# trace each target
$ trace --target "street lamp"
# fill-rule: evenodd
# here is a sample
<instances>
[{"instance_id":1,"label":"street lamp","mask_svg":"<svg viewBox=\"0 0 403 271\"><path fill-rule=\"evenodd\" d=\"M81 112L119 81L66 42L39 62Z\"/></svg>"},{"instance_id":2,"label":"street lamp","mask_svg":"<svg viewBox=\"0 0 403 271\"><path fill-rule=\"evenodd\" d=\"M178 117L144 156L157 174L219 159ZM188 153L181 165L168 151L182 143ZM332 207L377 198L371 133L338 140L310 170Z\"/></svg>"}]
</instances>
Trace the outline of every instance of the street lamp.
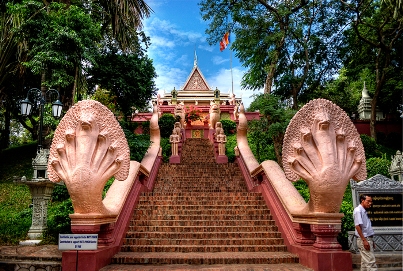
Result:
<instances>
[{"instance_id":1,"label":"street lamp","mask_svg":"<svg viewBox=\"0 0 403 271\"><path fill-rule=\"evenodd\" d=\"M43 122L44 106L46 103L46 97L49 92L53 92L57 93L57 100L52 103L52 113L53 117L58 118L61 116L62 109L63 105L60 101L60 95L58 91L54 89L50 89L44 92L37 88L32 88L28 90L27 96L25 100L21 101L21 116L27 116L31 115L33 104L29 98L31 93L35 93L35 97L34 102L39 103L40 107L40 125L39 130L38 147L38 151L42 149L42 136Z\"/></svg>"}]
</instances>

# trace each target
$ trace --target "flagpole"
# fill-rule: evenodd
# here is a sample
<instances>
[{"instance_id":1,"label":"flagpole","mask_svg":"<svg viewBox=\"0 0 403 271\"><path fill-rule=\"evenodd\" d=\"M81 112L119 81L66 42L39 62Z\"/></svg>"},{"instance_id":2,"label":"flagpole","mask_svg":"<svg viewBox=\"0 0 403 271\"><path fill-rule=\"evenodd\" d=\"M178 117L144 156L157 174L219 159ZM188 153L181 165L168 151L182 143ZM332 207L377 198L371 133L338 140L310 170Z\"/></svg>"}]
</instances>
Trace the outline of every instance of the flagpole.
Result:
<instances>
[{"instance_id":1,"label":"flagpole","mask_svg":"<svg viewBox=\"0 0 403 271\"><path fill-rule=\"evenodd\" d=\"M230 47L229 46L230 56L230 62L231 78L231 85L232 83L231 93L234 94L233 79L232 63L232 51ZM230 34L232 32L229 32L229 36Z\"/></svg>"}]
</instances>

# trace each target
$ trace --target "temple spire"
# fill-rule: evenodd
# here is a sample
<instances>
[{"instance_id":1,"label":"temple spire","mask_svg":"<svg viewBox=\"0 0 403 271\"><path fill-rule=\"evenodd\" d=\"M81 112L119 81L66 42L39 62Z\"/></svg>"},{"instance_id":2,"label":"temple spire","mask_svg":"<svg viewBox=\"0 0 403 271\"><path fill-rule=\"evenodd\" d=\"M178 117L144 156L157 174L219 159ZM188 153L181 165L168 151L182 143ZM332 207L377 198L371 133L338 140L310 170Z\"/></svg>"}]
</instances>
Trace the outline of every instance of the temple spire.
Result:
<instances>
[{"instance_id":1,"label":"temple spire","mask_svg":"<svg viewBox=\"0 0 403 271\"><path fill-rule=\"evenodd\" d=\"M194 51L194 67L198 66L197 65L197 61L196 48Z\"/></svg>"}]
</instances>

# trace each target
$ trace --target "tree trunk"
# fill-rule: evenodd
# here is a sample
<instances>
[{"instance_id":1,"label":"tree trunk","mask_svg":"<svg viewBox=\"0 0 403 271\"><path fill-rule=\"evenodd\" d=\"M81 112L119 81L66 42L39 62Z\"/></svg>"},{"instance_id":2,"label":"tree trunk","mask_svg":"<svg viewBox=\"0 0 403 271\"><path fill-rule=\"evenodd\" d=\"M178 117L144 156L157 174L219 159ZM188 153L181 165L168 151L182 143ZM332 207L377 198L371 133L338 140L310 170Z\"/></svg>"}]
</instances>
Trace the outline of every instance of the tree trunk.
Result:
<instances>
[{"instance_id":1,"label":"tree trunk","mask_svg":"<svg viewBox=\"0 0 403 271\"><path fill-rule=\"evenodd\" d=\"M266 79L265 84L264 93L269 93L269 95L272 91L273 80L276 69L276 63L271 63L269 67L269 68Z\"/></svg>"},{"instance_id":2,"label":"tree trunk","mask_svg":"<svg viewBox=\"0 0 403 271\"><path fill-rule=\"evenodd\" d=\"M284 136L284 135L282 132L281 134L275 137L273 141L274 148L276 156L277 162L280 166L282 168L283 168L282 161L282 147Z\"/></svg>"},{"instance_id":3,"label":"tree trunk","mask_svg":"<svg viewBox=\"0 0 403 271\"><path fill-rule=\"evenodd\" d=\"M10 137L10 129L11 115L10 110L6 104L6 109L4 115L4 130L1 131L0 144L0 150L7 149L5 148L9 147Z\"/></svg>"},{"instance_id":4,"label":"tree trunk","mask_svg":"<svg viewBox=\"0 0 403 271\"><path fill-rule=\"evenodd\" d=\"M79 71L78 66L76 66L75 71L75 75L73 87L72 92L71 106L75 105L74 104L74 100L76 93L77 89L78 73Z\"/></svg>"}]
</instances>

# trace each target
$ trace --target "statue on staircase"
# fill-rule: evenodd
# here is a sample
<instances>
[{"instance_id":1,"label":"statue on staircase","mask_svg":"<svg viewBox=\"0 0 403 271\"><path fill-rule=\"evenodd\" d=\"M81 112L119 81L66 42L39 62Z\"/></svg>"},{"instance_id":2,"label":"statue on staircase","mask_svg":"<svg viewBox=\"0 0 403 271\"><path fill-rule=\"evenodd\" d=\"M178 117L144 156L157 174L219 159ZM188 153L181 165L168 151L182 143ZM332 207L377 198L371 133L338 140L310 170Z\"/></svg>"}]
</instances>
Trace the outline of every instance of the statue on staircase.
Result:
<instances>
[{"instance_id":1,"label":"statue on staircase","mask_svg":"<svg viewBox=\"0 0 403 271\"><path fill-rule=\"evenodd\" d=\"M213 137L217 142L218 140L217 138L218 136L221 132L222 130L223 132L222 124L221 122L217 122L215 126L215 131L213 135Z\"/></svg>"},{"instance_id":2,"label":"statue on staircase","mask_svg":"<svg viewBox=\"0 0 403 271\"><path fill-rule=\"evenodd\" d=\"M176 128L175 130L174 128L173 133L170 137L169 141L171 144L171 150L172 156L177 156L178 154L178 143L180 142L180 138L178 134Z\"/></svg>"},{"instance_id":3,"label":"statue on staircase","mask_svg":"<svg viewBox=\"0 0 403 271\"><path fill-rule=\"evenodd\" d=\"M221 129L219 133L216 137L217 139L218 144L219 142L218 149L218 155L225 155L226 149L226 145L227 139L223 129Z\"/></svg>"},{"instance_id":4,"label":"statue on staircase","mask_svg":"<svg viewBox=\"0 0 403 271\"><path fill-rule=\"evenodd\" d=\"M175 122L173 131L172 135L173 134L175 130L176 132L179 137L179 142L182 142L182 130L180 126L180 122Z\"/></svg>"}]
</instances>

